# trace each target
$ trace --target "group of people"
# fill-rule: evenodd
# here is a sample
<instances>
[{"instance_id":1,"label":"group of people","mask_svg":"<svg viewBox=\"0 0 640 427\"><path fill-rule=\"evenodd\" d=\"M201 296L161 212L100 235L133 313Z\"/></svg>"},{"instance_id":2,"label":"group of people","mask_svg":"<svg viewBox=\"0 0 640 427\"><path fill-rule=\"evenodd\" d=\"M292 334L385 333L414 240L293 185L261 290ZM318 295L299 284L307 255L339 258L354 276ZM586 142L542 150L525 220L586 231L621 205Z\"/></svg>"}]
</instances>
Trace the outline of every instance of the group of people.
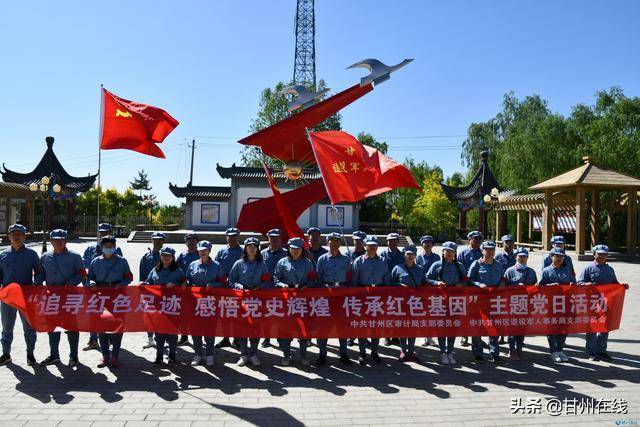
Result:
<instances>
[{"instance_id":1,"label":"group of people","mask_svg":"<svg viewBox=\"0 0 640 427\"><path fill-rule=\"evenodd\" d=\"M193 233L184 235L186 250L177 255L174 249L165 245L166 234L157 231L152 234L152 246L140 261L139 276L141 284L165 286L190 286L241 289L371 286L441 287L458 286L494 287L534 285L538 286L618 283L614 270L607 262L608 249L604 244L593 247L594 261L585 268L577 279L571 259L564 251L565 239L555 235L551 241L553 248L543 260L541 279L528 264L528 249L514 247L514 238L508 235L502 236L502 251L496 255L496 244L477 231L468 233L469 245L459 252L456 243L449 241L442 244L442 257L433 252L435 239L429 235L420 237L421 252L413 244L399 248L399 234L391 233L386 236L387 248L378 254L378 239L359 231L352 233L354 248L345 255L341 250L343 235L333 231L326 238L328 249L323 247L319 228L312 227L307 230L309 248L302 238L291 238L284 247L278 228L267 231L268 245L264 250L256 237L247 238L240 246L238 228L230 228L225 231L227 245L211 257L212 244ZM24 245L27 231L23 225L15 224L9 228L10 247L0 253L0 282L2 286L12 283L23 285L112 287L129 285L134 280L129 265L111 232L111 226L105 223L98 226L99 240L86 248L83 257L67 248L67 231L59 229L50 232L51 250L41 256ZM216 345L214 337L191 336L194 354L191 364L213 366L215 348L234 346L241 350L238 365L260 366L259 347L271 346L270 339L246 338L222 338ZM122 333L91 333L84 351L99 349L103 355L99 367L117 367ZM156 347L155 366L165 363L165 348L169 347L167 364L175 364L177 347L188 343L188 336L148 332L145 348ZM0 365L10 363L14 327L18 310L2 302L0 309L2 328ZM610 360L607 350L608 333L589 333L586 337L586 356L593 360ZM379 338L358 338L358 363L367 364L367 347L372 361L380 364ZM399 360L419 362L415 352L416 338L385 339L385 345L397 343L401 349ZM553 362L566 362L570 358L563 352L566 335L548 335L549 351ZM442 364L455 364L454 351L455 337L437 337ZM28 365L36 364L34 353L36 333L20 312L26 344ZM49 332L50 355L39 363L48 365L60 363L60 332ZM522 360L524 336L509 336L508 340L510 360ZM70 349L69 366L78 365L79 335L78 331L66 331ZM493 336L488 338L489 355L494 362L501 362L500 345L504 337ZM277 339L283 365L290 365L292 339ZM484 361L484 342L482 337L471 337L472 354L477 362ZM340 362L352 365L347 349L355 344L355 339L339 339ZM327 339L316 339L319 353L316 365L321 366L327 364ZM310 365L307 349L311 340L298 339L301 365ZM462 337L461 346L469 346L468 337ZM430 337L424 344L436 344Z\"/></svg>"}]
</instances>

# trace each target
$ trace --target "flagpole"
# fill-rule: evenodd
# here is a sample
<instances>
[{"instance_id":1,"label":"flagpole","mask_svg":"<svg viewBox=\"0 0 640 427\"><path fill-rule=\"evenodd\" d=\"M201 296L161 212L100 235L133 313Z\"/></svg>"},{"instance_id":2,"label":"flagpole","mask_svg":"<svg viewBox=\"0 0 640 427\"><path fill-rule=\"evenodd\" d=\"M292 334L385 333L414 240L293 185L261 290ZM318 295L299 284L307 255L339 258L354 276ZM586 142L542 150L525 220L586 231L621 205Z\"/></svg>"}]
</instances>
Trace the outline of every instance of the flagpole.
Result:
<instances>
[{"instance_id":1,"label":"flagpole","mask_svg":"<svg viewBox=\"0 0 640 427\"><path fill-rule=\"evenodd\" d=\"M331 200L331 198L322 170L319 166L319 162L312 139L311 140L310 134L308 128L305 128L306 136L309 141L315 158L318 165L318 169L320 172L323 183L328 196L330 201L331 206L338 221L338 227L343 237L343 240L347 249L347 252L350 258L351 256L351 251L339 219L338 211L335 205Z\"/></svg>"},{"instance_id":2,"label":"flagpole","mask_svg":"<svg viewBox=\"0 0 640 427\"><path fill-rule=\"evenodd\" d=\"M99 127L98 148L98 168L97 201L96 230L96 238L98 239L99 234L98 230L100 221L100 213L101 179L101 144L103 131L104 109L104 97L103 84L100 84L100 100L101 98L100 107Z\"/></svg>"}]
</instances>

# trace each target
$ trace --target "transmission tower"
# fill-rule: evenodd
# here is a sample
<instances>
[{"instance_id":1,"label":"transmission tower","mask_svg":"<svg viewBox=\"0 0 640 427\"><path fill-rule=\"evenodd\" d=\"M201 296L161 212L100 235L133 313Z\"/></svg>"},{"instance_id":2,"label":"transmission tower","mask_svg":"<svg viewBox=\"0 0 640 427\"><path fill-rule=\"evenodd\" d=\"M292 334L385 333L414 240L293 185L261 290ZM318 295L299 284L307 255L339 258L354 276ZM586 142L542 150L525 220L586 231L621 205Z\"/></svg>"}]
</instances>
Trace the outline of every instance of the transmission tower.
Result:
<instances>
[{"instance_id":1,"label":"transmission tower","mask_svg":"<svg viewBox=\"0 0 640 427\"><path fill-rule=\"evenodd\" d=\"M315 23L314 0L297 0L295 27L295 54L293 79L294 83L311 85L315 88L316 82L315 59Z\"/></svg>"}]
</instances>

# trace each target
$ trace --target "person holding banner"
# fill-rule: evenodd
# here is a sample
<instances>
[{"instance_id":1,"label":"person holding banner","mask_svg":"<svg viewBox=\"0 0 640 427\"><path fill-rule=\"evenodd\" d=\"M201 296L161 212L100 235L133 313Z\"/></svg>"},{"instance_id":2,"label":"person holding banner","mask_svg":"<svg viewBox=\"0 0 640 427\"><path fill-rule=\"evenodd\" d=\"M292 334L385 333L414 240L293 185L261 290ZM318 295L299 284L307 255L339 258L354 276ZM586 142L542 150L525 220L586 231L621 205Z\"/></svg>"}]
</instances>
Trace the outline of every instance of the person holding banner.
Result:
<instances>
[{"instance_id":1,"label":"person holding banner","mask_svg":"<svg viewBox=\"0 0 640 427\"><path fill-rule=\"evenodd\" d=\"M191 232L185 233L184 239L187 249L178 255L177 260L178 265L182 270L187 275L189 268L190 264L200 258L198 253L197 246L199 240L197 234ZM188 344L188 335L181 335L178 340L177 345L182 346Z\"/></svg>"},{"instance_id":2,"label":"person holding banner","mask_svg":"<svg viewBox=\"0 0 640 427\"><path fill-rule=\"evenodd\" d=\"M92 260L88 270L87 279L87 286L91 289L106 287L128 286L133 279L128 262L125 258L117 254L116 239L111 236L106 236L101 238L102 254ZM118 360L123 334L121 333L107 333L101 332L98 335L102 356L102 360L98 367L101 368L110 366L114 368L118 366ZM113 347L110 352L110 345Z\"/></svg>"},{"instance_id":3,"label":"person holding banner","mask_svg":"<svg viewBox=\"0 0 640 427\"><path fill-rule=\"evenodd\" d=\"M144 283L148 285L158 285L170 288L177 286L181 286L185 287L186 277L182 269L179 267L175 257L175 249L168 247L162 247L160 250L160 261L154 269L149 274ZM168 364L172 365L176 363L176 352L178 336L174 334L169 334L155 333L156 349L156 358L153 364L158 366L163 363L164 347L166 341L169 346Z\"/></svg>"},{"instance_id":4,"label":"person holding banner","mask_svg":"<svg viewBox=\"0 0 640 427\"><path fill-rule=\"evenodd\" d=\"M583 269L577 282L580 285L615 284L619 283L614 270L606 261L608 256L609 248L605 245L596 245L591 249L595 260ZM596 361L603 360L609 362L613 358L605 351L607 350L608 332L601 332L599 333L587 333L586 338L585 349L587 356L590 360ZM625 289L628 289L628 284L624 284Z\"/></svg>"},{"instance_id":5,"label":"person holding banner","mask_svg":"<svg viewBox=\"0 0 640 427\"><path fill-rule=\"evenodd\" d=\"M467 286L468 280L464 265L456 259L456 254L457 246L454 242L448 241L443 243L442 248L442 260L434 262L429 269L426 276L426 281L428 285L441 287L442 288L449 286ZM441 364L446 365L456 363L453 352L456 337L438 337L438 343L441 354Z\"/></svg>"},{"instance_id":6,"label":"person holding banner","mask_svg":"<svg viewBox=\"0 0 640 427\"><path fill-rule=\"evenodd\" d=\"M537 286L562 285L576 285L576 280L571 263L565 262L565 253L564 249L555 246L549 253L552 263L543 269L541 275L541 279ZM549 349L552 360L557 363L567 362L569 358L563 351L567 334L547 335L549 345Z\"/></svg>"},{"instance_id":7,"label":"person holding banner","mask_svg":"<svg viewBox=\"0 0 640 427\"><path fill-rule=\"evenodd\" d=\"M249 290L270 288L272 283L268 268L262 257L259 249L261 244L258 239L254 237L249 237L244 242L244 247L242 257L234 263L229 274L229 284L233 289L242 290ZM236 342L240 345L241 356L238 362L238 366L245 366L250 362L255 366L260 366L260 361L258 357L258 352L259 338L236 338Z\"/></svg>"},{"instance_id":8,"label":"person holding banner","mask_svg":"<svg viewBox=\"0 0 640 427\"><path fill-rule=\"evenodd\" d=\"M480 248L483 238L482 232L476 231L471 231L466 235L469 242L468 247L462 250L457 256L457 260L463 264L465 268L465 272L468 273L472 263L482 257L482 252ZM461 345L465 347L468 346L468 337L464 336L461 340Z\"/></svg>"},{"instance_id":9,"label":"person holding banner","mask_svg":"<svg viewBox=\"0 0 640 427\"><path fill-rule=\"evenodd\" d=\"M47 287L60 286L76 286L82 283L86 274L83 264L82 258L78 253L68 250L66 246L67 240L67 231L62 229L55 229L49 233L52 246L52 250L43 254L40 259L40 271L34 282L38 285L45 283ZM48 332L49 339L50 355L40 362L42 366L52 365L60 362L59 347L61 335L60 331ZM78 357L79 335L79 331L66 331L70 349L69 366L72 367L79 365Z\"/></svg>"},{"instance_id":10,"label":"person holding banner","mask_svg":"<svg viewBox=\"0 0 640 427\"><path fill-rule=\"evenodd\" d=\"M148 248L147 253L141 258L139 266L139 281L144 282L148 277L151 272L158 264L160 260L160 251L164 244L166 238L165 233L159 232L153 232L151 236L152 242L152 248ZM143 345L143 349L154 347L155 345L153 332L147 332L147 344Z\"/></svg>"},{"instance_id":11,"label":"person holding banner","mask_svg":"<svg viewBox=\"0 0 640 427\"><path fill-rule=\"evenodd\" d=\"M353 232L352 235L354 246L353 250L350 254L352 263L360 256L364 255L366 251L365 249L364 240L367 238L366 233L358 230ZM346 340L348 346L352 346L356 345L355 338L350 338Z\"/></svg>"},{"instance_id":12,"label":"person holding banner","mask_svg":"<svg viewBox=\"0 0 640 427\"><path fill-rule=\"evenodd\" d=\"M420 243L423 251L424 252L416 257L416 263L424 268L425 272L428 272L432 264L440 260L440 256L432 251L435 241L433 237L429 235L425 235L420 238ZM434 340L430 337L426 337L423 343L424 346L436 345L435 344Z\"/></svg>"},{"instance_id":13,"label":"person holding banner","mask_svg":"<svg viewBox=\"0 0 640 427\"><path fill-rule=\"evenodd\" d=\"M407 245L402 250L405 260L403 263L394 267L391 273L391 283L392 285L416 288L426 285L426 271L422 266L416 263L416 256L417 250L415 246L411 245ZM399 357L399 362L407 362L411 361L421 363L420 359L415 354L415 336L408 338L400 338L401 350Z\"/></svg>"},{"instance_id":14,"label":"person holding banner","mask_svg":"<svg viewBox=\"0 0 640 427\"><path fill-rule=\"evenodd\" d=\"M0 253L0 285L6 286L12 283L17 283L21 286L28 286L33 284L34 275L40 274L40 261L36 252L24 245L26 238L27 228L20 224L14 224L9 227L9 238L11 246ZM2 301L0 308L2 327L1 343L2 347L2 354L0 358L0 365L4 365L12 361L10 354L13 337L13 332L17 315L18 309ZM36 364L34 353L37 335L22 312L19 312L20 319L22 323L27 354L27 364L31 366Z\"/></svg>"},{"instance_id":15,"label":"person holding banner","mask_svg":"<svg viewBox=\"0 0 640 427\"><path fill-rule=\"evenodd\" d=\"M469 280L476 286L481 288L490 287L504 287L504 281L503 276L504 270L503 265L494 258L496 244L492 241L485 241L481 244L482 258L473 262L469 270ZM492 360L496 363L501 362L499 336L491 336L489 339L489 350ZM483 355L484 345L481 337L472 337L472 351L477 362L484 361Z\"/></svg>"},{"instance_id":16,"label":"person holding banner","mask_svg":"<svg viewBox=\"0 0 640 427\"><path fill-rule=\"evenodd\" d=\"M287 252L282 248L281 235L280 229L272 229L267 232L267 237L269 241L269 246L260 252L263 259L267 265L269 273L273 279L277 262L281 259L287 256ZM270 346L270 338L264 338L261 347L266 348Z\"/></svg>"},{"instance_id":17,"label":"person holding banner","mask_svg":"<svg viewBox=\"0 0 640 427\"><path fill-rule=\"evenodd\" d=\"M239 244L239 238L240 232L238 228L235 227L226 228L225 234L227 242L227 247L219 249L214 259L221 265L225 275L229 276L231 269L236 261L237 261L243 256L243 249ZM231 346L238 347L236 342L234 341L233 346L228 337L225 337L215 345L215 348L223 348Z\"/></svg>"},{"instance_id":18,"label":"person holding banner","mask_svg":"<svg viewBox=\"0 0 640 427\"><path fill-rule=\"evenodd\" d=\"M518 248L515 252L516 265L510 267L505 271L504 276L506 286L520 286L535 285L537 282L537 276L535 271L527 265L529 253L526 248ZM509 352L509 356L511 360L523 360L523 348L524 336L508 336Z\"/></svg>"},{"instance_id":19,"label":"person holding banner","mask_svg":"<svg viewBox=\"0 0 640 427\"><path fill-rule=\"evenodd\" d=\"M93 259L100 256L102 253L102 249L101 240L102 238L111 234L112 228L111 224L107 223L100 223L98 226L98 243L87 246L83 254L83 260L84 268L88 269ZM86 345L82 350L87 351L100 348L98 341L98 334L92 331L90 334L89 340ZM121 249L117 246L116 252L119 256L123 256Z\"/></svg>"},{"instance_id":20,"label":"person holding banner","mask_svg":"<svg viewBox=\"0 0 640 427\"><path fill-rule=\"evenodd\" d=\"M210 253L212 245L209 241L203 240L197 243L196 249L200 258L192 262L189 266L186 275L187 281L190 286L216 288L226 287L226 278L223 270L219 263L210 257ZM192 336L194 350L195 354L191 363L192 366L197 366L203 361L202 342L203 336ZM214 342L215 338L211 336L204 337L205 345L205 364L209 367L214 365Z\"/></svg>"},{"instance_id":21,"label":"person holding banner","mask_svg":"<svg viewBox=\"0 0 640 427\"><path fill-rule=\"evenodd\" d=\"M317 274L313 264L306 256L304 252L304 240L300 238L292 238L288 240L288 256L278 261L275 271L274 280L276 287L287 289L302 289L314 285L317 278ZM291 363L291 345L292 339L286 338L278 340L283 353L282 365L287 366ZM307 356L308 339L299 339L301 360L302 366L307 366L310 364Z\"/></svg>"},{"instance_id":22,"label":"person holding banner","mask_svg":"<svg viewBox=\"0 0 640 427\"><path fill-rule=\"evenodd\" d=\"M351 274L351 261L349 257L340 253L340 248L343 235L337 232L333 232L327 236L329 249L328 253L321 256L318 260L317 264L318 286L331 287L343 287L348 286ZM348 366L352 364L347 351L347 339L339 338L339 345L340 361ZM317 362L318 367L326 364L327 346L327 338L322 339L318 339L319 355Z\"/></svg>"},{"instance_id":23,"label":"person holding banner","mask_svg":"<svg viewBox=\"0 0 640 427\"><path fill-rule=\"evenodd\" d=\"M352 286L362 287L369 286L386 286L390 285L390 275L387 264L377 253L378 247L378 239L374 236L368 236L365 241L366 253L355 260L352 266ZM381 359L378 353L379 338L371 338L371 358L376 363L380 363ZM360 364L366 364L366 338L358 338L359 351L360 353L358 360Z\"/></svg>"}]
</instances>

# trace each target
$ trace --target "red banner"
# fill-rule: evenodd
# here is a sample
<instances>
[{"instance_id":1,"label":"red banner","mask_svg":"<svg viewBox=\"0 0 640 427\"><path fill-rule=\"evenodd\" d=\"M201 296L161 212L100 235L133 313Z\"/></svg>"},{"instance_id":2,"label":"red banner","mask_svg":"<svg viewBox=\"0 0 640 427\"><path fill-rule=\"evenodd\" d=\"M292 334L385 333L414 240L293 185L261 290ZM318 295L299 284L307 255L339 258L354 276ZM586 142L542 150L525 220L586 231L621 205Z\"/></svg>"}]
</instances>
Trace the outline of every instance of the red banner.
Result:
<instances>
[{"instance_id":1,"label":"red banner","mask_svg":"<svg viewBox=\"0 0 640 427\"><path fill-rule=\"evenodd\" d=\"M511 287L501 289L464 287L438 288L375 287L286 290L235 291L228 289L194 288L170 288L154 286L137 286L91 289L72 286L48 287L11 285L0 289L0 300L22 310L35 330L43 332L58 328L83 331L132 332L152 331L162 333L240 337L305 338L469 336L543 335L609 331L619 329L625 293L623 285Z\"/></svg>"}]
</instances>

